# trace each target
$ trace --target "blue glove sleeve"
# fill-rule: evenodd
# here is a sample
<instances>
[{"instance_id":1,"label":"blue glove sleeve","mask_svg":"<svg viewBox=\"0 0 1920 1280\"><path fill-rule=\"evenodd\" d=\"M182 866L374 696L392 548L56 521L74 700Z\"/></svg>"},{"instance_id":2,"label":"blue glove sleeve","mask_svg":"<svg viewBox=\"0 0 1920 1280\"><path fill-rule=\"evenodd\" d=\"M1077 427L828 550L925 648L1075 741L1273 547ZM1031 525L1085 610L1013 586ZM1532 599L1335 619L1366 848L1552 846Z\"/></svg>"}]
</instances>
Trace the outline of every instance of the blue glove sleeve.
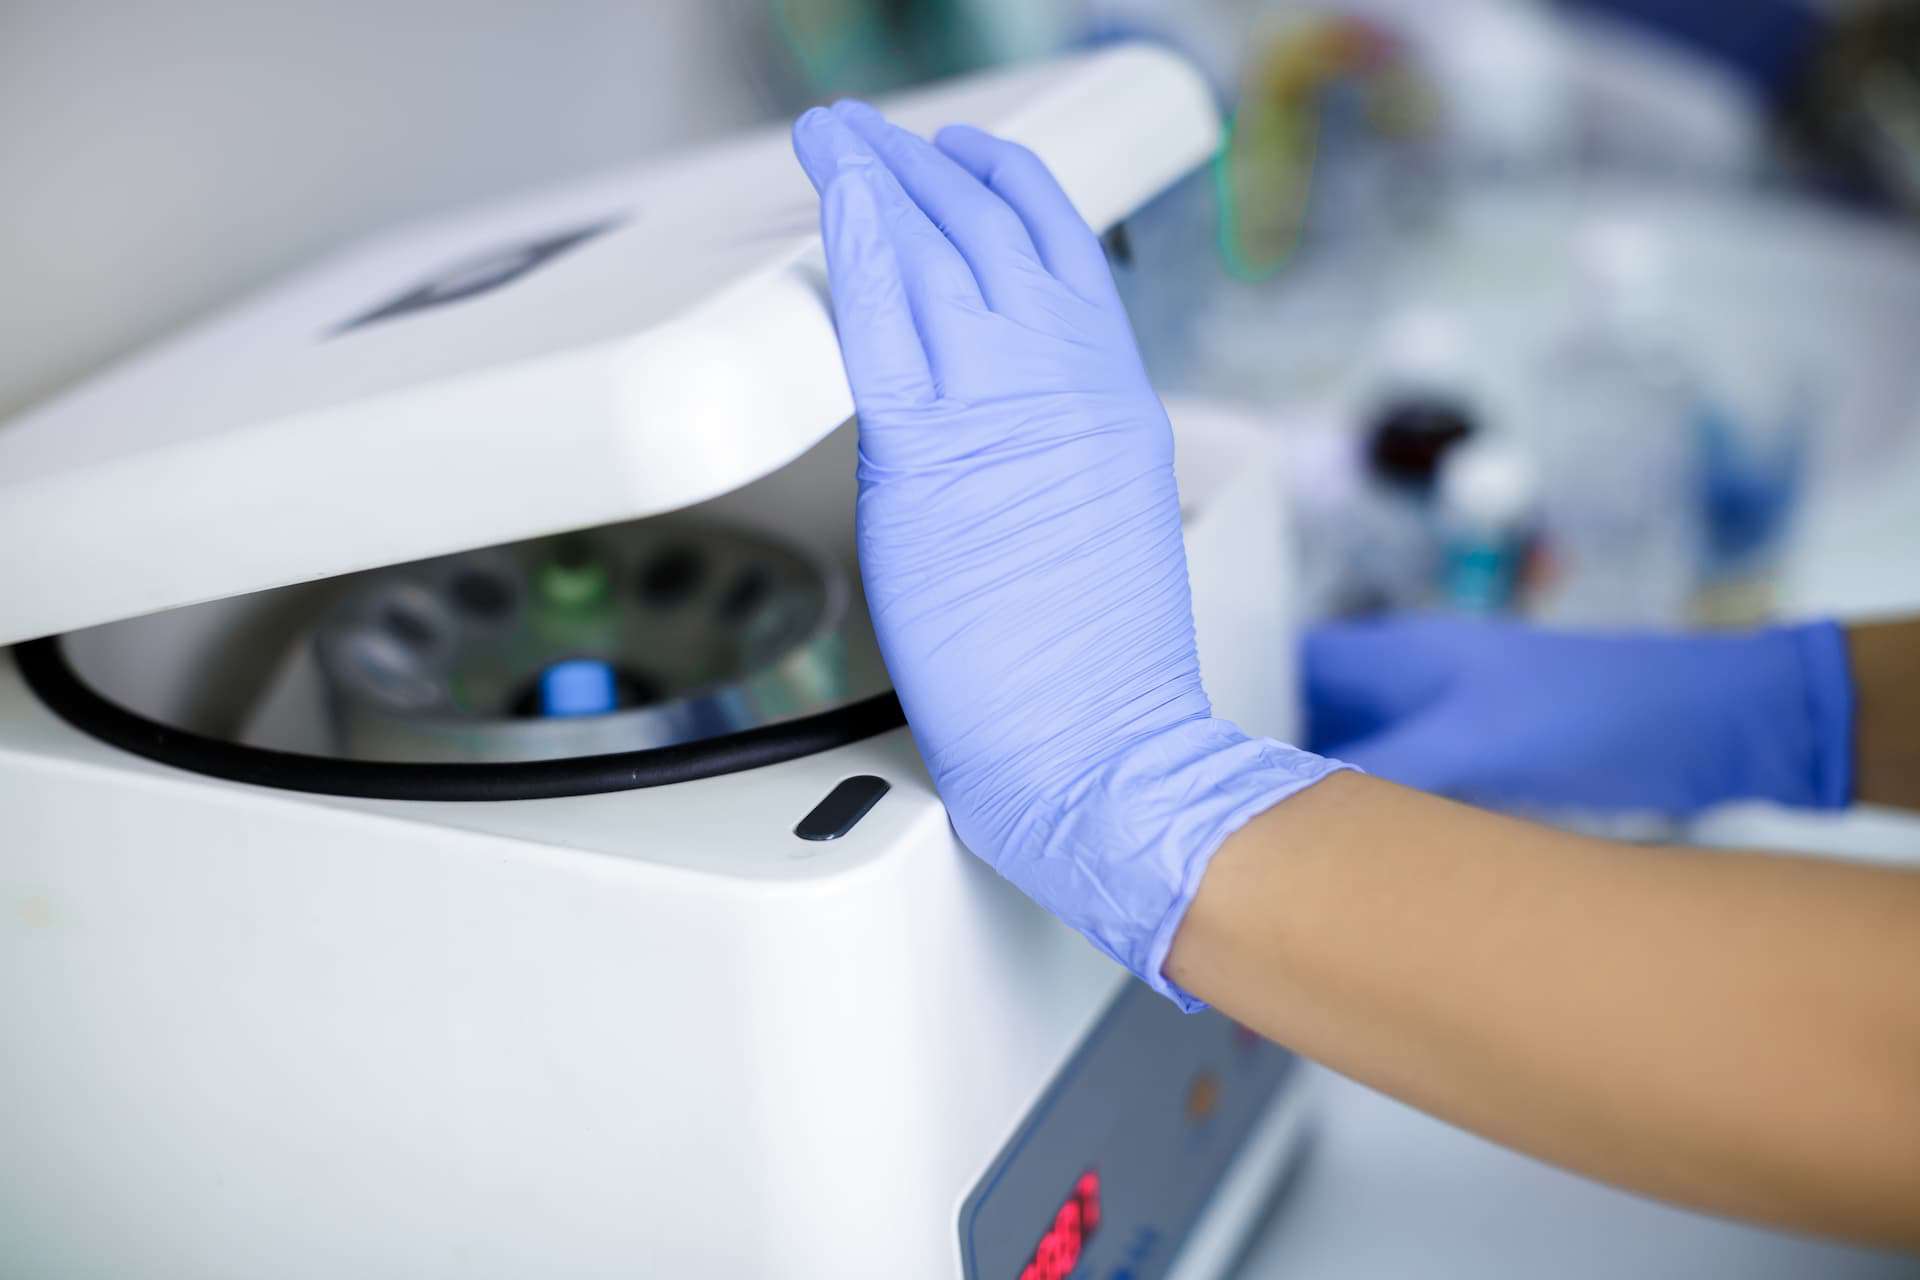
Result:
<instances>
[{"instance_id":1,"label":"blue glove sleeve","mask_svg":"<svg viewBox=\"0 0 1920 1280\"><path fill-rule=\"evenodd\" d=\"M1041 162L1029 151L969 127L943 130L936 146L891 125L865 104L846 102L802 115L794 130L795 151L818 192L839 339L859 418L858 537L862 573L879 643L921 752L963 842L998 871L1149 984L1189 1008L1200 1007L1161 975L1173 937L1214 850L1248 819L1341 766L1272 741L1254 740L1213 715L1199 677L1169 423L1147 380L1099 243Z\"/></svg>"},{"instance_id":2,"label":"blue glove sleeve","mask_svg":"<svg viewBox=\"0 0 1920 1280\"><path fill-rule=\"evenodd\" d=\"M1306 637L1304 664L1312 743L1394 781L1490 805L1689 814L1723 802L1751 798L1810 808L1842 808L1852 797L1852 686L1844 633L1829 622L1743 633L1591 634L1433 618L1325 626Z\"/></svg>"}]
</instances>

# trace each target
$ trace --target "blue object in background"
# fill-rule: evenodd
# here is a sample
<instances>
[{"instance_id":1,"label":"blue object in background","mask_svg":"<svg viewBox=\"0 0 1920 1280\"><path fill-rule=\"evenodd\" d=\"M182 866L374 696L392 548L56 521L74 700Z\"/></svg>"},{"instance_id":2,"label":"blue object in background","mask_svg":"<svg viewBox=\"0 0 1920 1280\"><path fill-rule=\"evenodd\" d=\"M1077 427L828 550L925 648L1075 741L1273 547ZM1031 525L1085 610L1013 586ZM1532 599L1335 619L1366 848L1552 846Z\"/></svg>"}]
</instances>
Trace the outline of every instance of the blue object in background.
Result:
<instances>
[{"instance_id":1,"label":"blue object in background","mask_svg":"<svg viewBox=\"0 0 1920 1280\"><path fill-rule=\"evenodd\" d=\"M577 659L556 663L542 672L539 682L541 713L549 717L563 717L607 714L617 708L617 691L615 674L610 664L596 659Z\"/></svg>"},{"instance_id":2,"label":"blue object in background","mask_svg":"<svg viewBox=\"0 0 1920 1280\"><path fill-rule=\"evenodd\" d=\"M1790 92L1802 74L1825 27L1825 20L1804 0L1618 0L1572 0L1570 6L1638 23L1732 68L1775 101Z\"/></svg>"},{"instance_id":3,"label":"blue object in background","mask_svg":"<svg viewBox=\"0 0 1920 1280\"><path fill-rule=\"evenodd\" d=\"M1709 403L1702 408L1699 425L1704 466L1702 472L1710 573L1721 575L1749 570L1780 544L1799 496L1808 461L1804 413L1797 413L1785 426L1768 435L1743 427L1727 410Z\"/></svg>"}]
</instances>

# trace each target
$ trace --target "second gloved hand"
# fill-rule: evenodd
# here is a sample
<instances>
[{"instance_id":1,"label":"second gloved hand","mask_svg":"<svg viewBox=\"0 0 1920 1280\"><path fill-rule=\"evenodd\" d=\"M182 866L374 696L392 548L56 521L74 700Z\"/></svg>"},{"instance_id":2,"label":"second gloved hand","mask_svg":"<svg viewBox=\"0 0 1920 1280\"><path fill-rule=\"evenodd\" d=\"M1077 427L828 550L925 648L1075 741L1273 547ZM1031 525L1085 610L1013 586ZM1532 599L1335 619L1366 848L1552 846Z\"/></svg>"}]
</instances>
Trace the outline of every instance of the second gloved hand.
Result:
<instances>
[{"instance_id":1,"label":"second gloved hand","mask_svg":"<svg viewBox=\"0 0 1920 1280\"><path fill-rule=\"evenodd\" d=\"M1250 818L1340 766L1216 720L1200 683L1168 419L1147 380L1099 243L1040 161L1024 149L971 128L946 129L935 146L890 124L862 103L806 113L795 125L795 151L822 198L822 223L839 337L859 416L858 536L863 577L879 641L920 750L963 841L1009 879L1151 985L1192 1006L1160 973L1170 944L1213 851Z\"/></svg>"},{"instance_id":2,"label":"second gloved hand","mask_svg":"<svg viewBox=\"0 0 1920 1280\"><path fill-rule=\"evenodd\" d=\"M1304 669L1313 743L1387 779L1484 804L1539 810L1646 811L1680 816L1732 800L1757 799L1801 807L1840 807L1851 799L1852 689L1844 636L1831 622L1742 633L1581 633L1439 617L1325 626L1307 636Z\"/></svg>"}]
</instances>

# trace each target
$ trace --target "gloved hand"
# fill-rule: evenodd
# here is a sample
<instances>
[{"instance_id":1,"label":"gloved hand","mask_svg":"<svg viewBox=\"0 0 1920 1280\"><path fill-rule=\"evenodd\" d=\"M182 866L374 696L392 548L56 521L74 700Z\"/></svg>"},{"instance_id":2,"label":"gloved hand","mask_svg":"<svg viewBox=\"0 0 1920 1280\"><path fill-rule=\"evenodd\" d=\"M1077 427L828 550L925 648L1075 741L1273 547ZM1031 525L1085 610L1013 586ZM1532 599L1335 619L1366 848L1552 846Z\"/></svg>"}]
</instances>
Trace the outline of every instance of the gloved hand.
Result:
<instances>
[{"instance_id":1,"label":"gloved hand","mask_svg":"<svg viewBox=\"0 0 1920 1280\"><path fill-rule=\"evenodd\" d=\"M922 755L964 843L1006 877L1160 992L1198 1008L1160 973L1173 937L1214 850L1247 820L1340 766L1271 741L1254 740L1213 716L1199 676L1169 422L1146 377L1099 243L1040 161L1027 150L969 127L944 129L936 146L889 124L865 104L847 102L803 114L794 128L795 151L822 198L822 223L839 338L859 417L858 538L863 579L880 646Z\"/></svg>"},{"instance_id":2,"label":"gloved hand","mask_svg":"<svg viewBox=\"0 0 1920 1280\"><path fill-rule=\"evenodd\" d=\"M1578 633L1436 618L1325 626L1309 634L1303 650L1311 742L1389 780L1489 805L1688 814L1725 801L1758 798L1803 807L1835 808L1848 804L1852 789L1852 686L1844 636L1831 622L1737 634Z\"/></svg>"}]
</instances>

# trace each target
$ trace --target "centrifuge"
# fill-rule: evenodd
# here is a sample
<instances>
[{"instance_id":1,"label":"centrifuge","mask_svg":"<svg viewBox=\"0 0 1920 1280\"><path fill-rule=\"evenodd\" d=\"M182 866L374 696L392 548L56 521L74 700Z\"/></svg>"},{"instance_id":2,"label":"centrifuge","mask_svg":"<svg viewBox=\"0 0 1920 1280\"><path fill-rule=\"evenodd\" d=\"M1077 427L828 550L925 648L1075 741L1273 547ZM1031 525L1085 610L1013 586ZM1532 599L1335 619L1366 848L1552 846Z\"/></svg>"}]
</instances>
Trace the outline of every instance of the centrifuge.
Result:
<instances>
[{"instance_id":1,"label":"centrifuge","mask_svg":"<svg viewBox=\"0 0 1920 1280\"><path fill-rule=\"evenodd\" d=\"M20 1274L184 1276L949 1276L1219 1275L1283 1174L1298 1124L1293 1058L1214 1013L1181 1016L1000 880L959 845L904 727L869 629L853 549L854 440L809 189L779 128L376 239L128 361L0 430L0 750L0 1255ZM1095 227L1107 227L1207 158L1218 126L1204 82L1166 52L1132 46L938 87L887 105L917 130L969 120L1039 150ZM1216 705L1256 733L1291 729L1279 486L1261 434L1227 413L1191 405L1174 412L1202 661Z\"/></svg>"}]
</instances>

